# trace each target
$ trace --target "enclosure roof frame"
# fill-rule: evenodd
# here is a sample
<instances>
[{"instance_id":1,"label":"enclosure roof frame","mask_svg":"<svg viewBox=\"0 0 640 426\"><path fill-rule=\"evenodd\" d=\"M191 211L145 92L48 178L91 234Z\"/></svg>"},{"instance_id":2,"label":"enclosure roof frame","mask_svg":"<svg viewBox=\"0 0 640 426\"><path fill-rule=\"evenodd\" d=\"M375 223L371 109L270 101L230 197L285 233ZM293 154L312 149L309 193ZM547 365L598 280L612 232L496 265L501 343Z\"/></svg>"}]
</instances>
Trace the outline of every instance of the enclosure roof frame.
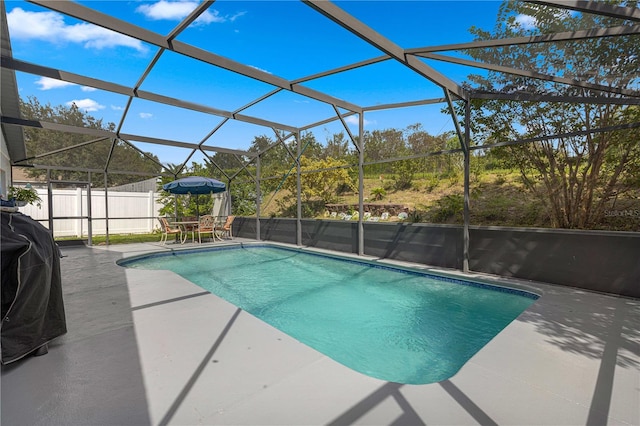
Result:
<instances>
[{"instance_id":1,"label":"enclosure roof frame","mask_svg":"<svg viewBox=\"0 0 640 426\"><path fill-rule=\"evenodd\" d=\"M190 153L182 166L198 151L205 153L218 152L231 154L250 159L259 153L205 145L206 141L223 126L233 120L295 134L314 127L336 121L344 122L346 117L371 111L418 106L446 102L448 96L467 102L473 99L495 99L560 102L601 103L628 105L639 105L640 92L617 87L613 88L571 79L438 55L433 52L589 39L640 34L640 26L632 22L640 22L640 9L616 6L594 1L556 1L524 0L529 3L607 16L628 21L633 24L606 28L598 28L528 37L519 37L435 46L404 48L385 37L332 2L321 0L302 0L310 9L345 29L383 54L376 57L291 80L280 77L175 39L213 4L213 0L204 0L166 36L152 31L70 0L49 1L45 0L27 0L34 4L125 35L159 48L133 88L126 86L20 60L13 58L4 2L2 2L2 130L5 136L12 164L22 164L27 158L22 128L34 127L103 137L190 149ZM127 96L129 100L116 132L82 128L34 120L25 120L20 117L15 71L24 72L91 87ZM166 50L232 72L273 87L273 89L233 111L199 104L139 89L142 83L154 69L160 57ZM446 98L414 100L383 105L362 106L301 85L306 82L393 60L446 91ZM199 142L186 142L153 137L120 133L131 102L135 98L221 117L222 121ZM477 92L464 87L429 66L421 58L450 62L496 71L606 92L613 92L617 97L595 96L548 96L531 93L499 93ZM259 117L242 114L243 110L259 103L282 91L294 93L329 106L337 113L329 118L302 126L276 122Z\"/></svg>"}]
</instances>

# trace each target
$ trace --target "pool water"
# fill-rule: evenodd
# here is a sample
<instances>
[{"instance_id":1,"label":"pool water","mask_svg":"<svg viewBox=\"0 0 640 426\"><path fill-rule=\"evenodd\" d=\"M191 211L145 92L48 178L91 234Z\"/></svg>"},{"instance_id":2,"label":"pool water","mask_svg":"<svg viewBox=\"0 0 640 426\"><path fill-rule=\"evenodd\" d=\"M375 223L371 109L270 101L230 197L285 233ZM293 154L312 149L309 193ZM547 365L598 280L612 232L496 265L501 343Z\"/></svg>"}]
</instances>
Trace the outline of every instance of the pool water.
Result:
<instances>
[{"instance_id":1,"label":"pool water","mask_svg":"<svg viewBox=\"0 0 640 426\"><path fill-rule=\"evenodd\" d=\"M367 263L269 246L239 247L151 256L125 262L127 267L170 270L257 317L311 347L354 370L379 379L405 384L423 384L437 382L451 377L479 350L522 312L535 301L537 295L519 290L504 289L388 267L377 267Z\"/></svg>"}]
</instances>

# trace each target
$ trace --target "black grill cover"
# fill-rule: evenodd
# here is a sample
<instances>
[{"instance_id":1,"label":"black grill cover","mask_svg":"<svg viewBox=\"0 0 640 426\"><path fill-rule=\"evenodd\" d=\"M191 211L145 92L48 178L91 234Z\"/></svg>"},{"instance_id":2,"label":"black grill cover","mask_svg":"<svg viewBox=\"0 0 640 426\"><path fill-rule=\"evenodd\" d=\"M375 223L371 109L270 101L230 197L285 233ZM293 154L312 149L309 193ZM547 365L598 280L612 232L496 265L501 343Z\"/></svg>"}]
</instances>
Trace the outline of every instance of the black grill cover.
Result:
<instances>
[{"instance_id":1,"label":"black grill cover","mask_svg":"<svg viewBox=\"0 0 640 426\"><path fill-rule=\"evenodd\" d=\"M17 212L2 211L0 235L1 263L1 363L5 364L15 361L25 356L66 332L66 322L62 294L59 250L48 230L30 217Z\"/></svg>"}]
</instances>

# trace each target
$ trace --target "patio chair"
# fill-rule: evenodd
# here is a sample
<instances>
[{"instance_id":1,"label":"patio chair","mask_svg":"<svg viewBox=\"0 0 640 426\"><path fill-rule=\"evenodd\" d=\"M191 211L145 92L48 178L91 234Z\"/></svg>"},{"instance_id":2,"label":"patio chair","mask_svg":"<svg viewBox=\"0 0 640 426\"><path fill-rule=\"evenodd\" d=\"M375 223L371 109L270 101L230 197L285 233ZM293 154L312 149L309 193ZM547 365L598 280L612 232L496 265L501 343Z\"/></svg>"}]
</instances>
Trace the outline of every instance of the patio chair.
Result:
<instances>
[{"instance_id":1,"label":"patio chair","mask_svg":"<svg viewBox=\"0 0 640 426\"><path fill-rule=\"evenodd\" d=\"M162 245L166 244L168 237L168 235L172 235L179 234L180 242L183 243L183 232L180 227L172 228L171 226L165 217L158 217L161 227L162 234L160 242ZM185 237L186 239L186 234Z\"/></svg>"},{"instance_id":2,"label":"patio chair","mask_svg":"<svg viewBox=\"0 0 640 426\"><path fill-rule=\"evenodd\" d=\"M202 243L201 238L202 240L202 234L210 233L215 242L215 223L213 215L204 215L199 218L199 223L197 229L198 233L199 243Z\"/></svg>"},{"instance_id":3,"label":"patio chair","mask_svg":"<svg viewBox=\"0 0 640 426\"><path fill-rule=\"evenodd\" d=\"M232 236L232 224L235 218L235 216L227 216L227 218L224 224L218 230L218 237L221 238L227 235L230 239L234 238Z\"/></svg>"}]
</instances>

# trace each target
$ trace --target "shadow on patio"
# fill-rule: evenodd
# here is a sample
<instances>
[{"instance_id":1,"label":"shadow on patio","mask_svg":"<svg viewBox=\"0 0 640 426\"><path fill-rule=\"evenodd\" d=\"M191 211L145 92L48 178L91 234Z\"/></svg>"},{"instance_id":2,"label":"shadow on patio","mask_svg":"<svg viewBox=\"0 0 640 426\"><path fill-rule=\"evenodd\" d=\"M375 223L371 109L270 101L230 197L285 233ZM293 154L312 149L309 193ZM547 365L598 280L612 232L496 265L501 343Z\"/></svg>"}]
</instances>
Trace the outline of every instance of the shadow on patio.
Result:
<instances>
[{"instance_id":1,"label":"shadow on patio","mask_svg":"<svg viewBox=\"0 0 640 426\"><path fill-rule=\"evenodd\" d=\"M407 425L452 423L493 425L506 423L603 424L613 420L633 423L636 408L638 360L637 341L640 306L636 301L545 285L544 296L501 333L451 379L428 385L406 385L381 381L350 370L187 281L167 271L120 268L115 262L127 253L173 250L153 244L107 248L64 248L61 269L69 333L51 343L48 355L24 360L2 369L2 424L322 424L341 425L365 423Z\"/></svg>"},{"instance_id":2,"label":"shadow on patio","mask_svg":"<svg viewBox=\"0 0 640 426\"><path fill-rule=\"evenodd\" d=\"M64 299L68 332L49 344L49 354L39 357L28 357L2 368L2 424L148 424L150 420L138 346L134 329L128 290L124 270L114 263L121 255L114 253L99 253L83 247L63 249L65 256L61 261Z\"/></svg>"}]
</instances>

